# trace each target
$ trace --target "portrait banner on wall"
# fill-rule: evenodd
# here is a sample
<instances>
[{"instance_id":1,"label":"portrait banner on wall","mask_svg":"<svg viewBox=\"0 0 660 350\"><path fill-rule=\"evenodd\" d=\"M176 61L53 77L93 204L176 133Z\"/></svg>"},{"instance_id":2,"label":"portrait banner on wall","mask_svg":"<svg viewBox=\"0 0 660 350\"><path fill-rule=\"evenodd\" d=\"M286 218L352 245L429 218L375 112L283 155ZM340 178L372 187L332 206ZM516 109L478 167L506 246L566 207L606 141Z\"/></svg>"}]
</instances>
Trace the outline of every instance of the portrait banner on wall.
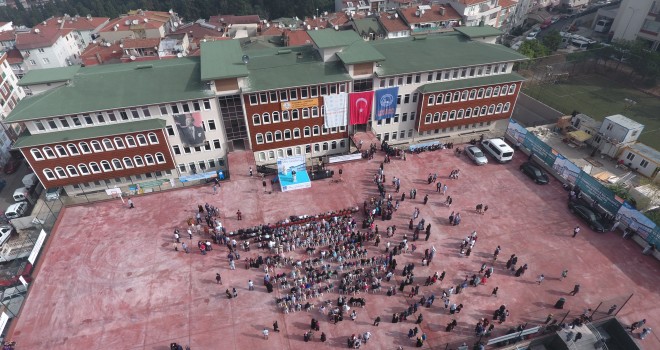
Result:
<instances>
[{"instance_id":1,"label":"portrait banner on wall","mask_svg":"<svg viewBox=\"0 0 660 350\"><path fill-rule=\"evenodd\" d=\"M323 98L324 103L323 107L325 111L324 118L324 124L326 128L338 127L347 125L347 117L348 97L348 93L338 93L340 94L324 95Z\"/></svg>"},{"instance_id":2,"label":"portrait banner on wall","mask_svg":"<svg viewBox=\"0 0 660 350\"><path fill-rule=\"evenodd\" d=\"M364 92L352 93L349 95L350 121L350 125L362 124L366 124L371 117L372 107L374 93L375 92L371 91Z\"/></svg>"},{"instance_id":3,"label":"portrait banner on wall","mask_svg":"<svg viewBox=\"0 0 660 350\"><path fill-rule=\"evenodd\" d=\"M381 89L376 91L375 96L375 102L376 106L375 119L380 120L391 118L395 116L396 112L398 91L398 87L390 87L392 88Z\"/></svg>"},{"instance_id":4,"label":"portrait banner on wall","mask_svg":"<svg viewBox=\"0 0 660 350\"><path fill-rule=\"evenodd\" d=\"M206 141L204 128L203 125L203 120L200 112L194 112L178 115L174 115L173 118L178 130L180 138L184 146L191 147L202 145Z\"/></svg>"}]
</instances>

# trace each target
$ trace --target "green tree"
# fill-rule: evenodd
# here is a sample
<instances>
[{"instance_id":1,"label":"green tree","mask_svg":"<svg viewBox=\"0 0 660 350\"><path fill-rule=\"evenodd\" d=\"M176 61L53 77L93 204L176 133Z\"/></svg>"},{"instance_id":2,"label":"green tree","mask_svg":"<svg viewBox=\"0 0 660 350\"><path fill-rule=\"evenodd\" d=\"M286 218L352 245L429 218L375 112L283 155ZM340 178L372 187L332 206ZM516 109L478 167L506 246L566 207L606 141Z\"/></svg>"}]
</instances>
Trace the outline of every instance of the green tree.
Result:
<instances>
[{"instance_id":1,"label":"green tree","mask_svg":"<svg viewBox=\"0 0 660 350\"><path fill-rule=\"evenodd\" d=\"M536 40L528 40L523 42L520 47L518 51L531 59L547 56L549 52L548 48L541 43L540 41Z\"/></svg>"},{"instance_id":2,"label":"green tree","mask_svg":"<svg viewBox=\"0 0 660 350\"><path fill-rule=\"evenodd\" d=\"M547 47L550 52L554 52L558 49L560 44L561 44L562 38L558 31L556 30L552 30L546 34L543 38L542 41L543 45Z\"/></svg>"}]
</instances>

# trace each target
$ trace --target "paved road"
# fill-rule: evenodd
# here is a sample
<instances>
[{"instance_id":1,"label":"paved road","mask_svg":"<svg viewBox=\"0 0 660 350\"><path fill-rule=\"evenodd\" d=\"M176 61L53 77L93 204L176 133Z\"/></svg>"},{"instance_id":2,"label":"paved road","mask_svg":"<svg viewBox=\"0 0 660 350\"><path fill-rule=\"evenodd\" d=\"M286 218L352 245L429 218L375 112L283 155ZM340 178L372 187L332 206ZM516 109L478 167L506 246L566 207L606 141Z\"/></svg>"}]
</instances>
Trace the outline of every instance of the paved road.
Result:
<instances>
[{"instance_id":1,"label":"paved road","mask_svg":"<svg viewBox=\"0 0 660 350\"><path fill-rule=\"evenodd\" d=\"M1 177L7 181L6 185L0 192L0 210L3 215L8 206L14 203L13 194L16 189L24 186L22 183L22 178L30 171L28 167L23 163L14 174L8 175L3 174Z\"/></svg>"},{"instance_id":2,"label":"paved road","mask_svg":"<svg viewBox=\"0 0 660 350\"><path fill-rule=\"evenodd\" d=\"M521 93L518 98L515 108L514 108L512 117L521 124L527 127L556 123L559 118L564 114L556 110L527 95Z\"/></svg>"}]
</instances>

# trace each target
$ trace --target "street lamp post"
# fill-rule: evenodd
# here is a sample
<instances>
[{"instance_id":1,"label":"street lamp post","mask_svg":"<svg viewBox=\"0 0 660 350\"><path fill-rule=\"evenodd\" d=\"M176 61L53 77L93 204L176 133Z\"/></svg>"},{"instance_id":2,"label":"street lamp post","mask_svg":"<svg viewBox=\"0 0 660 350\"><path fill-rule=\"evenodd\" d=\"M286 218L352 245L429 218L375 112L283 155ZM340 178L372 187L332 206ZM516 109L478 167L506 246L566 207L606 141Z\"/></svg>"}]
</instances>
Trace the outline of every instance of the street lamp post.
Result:
<instances>
[{"instance_id":1,"label":"street lamp post","mask_svg":"<svg viewBox=\"0 0 660 350\"><path fill-rule=\"evenodd\" d=\"M627 40L626 37L628 29L628 28L630 24L631 23L636 11L636 9L630 6L627 8L632 10L632 11L631 15L627 24L624 30L623 37L624 40Z\"/></svg>"}]
</instances>

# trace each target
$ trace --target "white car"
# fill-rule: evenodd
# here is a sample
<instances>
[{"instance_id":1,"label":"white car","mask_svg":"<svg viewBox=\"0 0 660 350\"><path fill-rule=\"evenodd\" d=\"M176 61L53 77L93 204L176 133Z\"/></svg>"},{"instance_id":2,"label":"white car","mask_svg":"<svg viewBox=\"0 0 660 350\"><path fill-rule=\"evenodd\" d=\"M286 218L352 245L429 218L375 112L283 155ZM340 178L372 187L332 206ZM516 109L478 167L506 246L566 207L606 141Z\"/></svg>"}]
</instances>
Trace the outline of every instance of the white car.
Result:
<instances>
[{"instance_id":1,"label":"white car","mask_svg":"<svg viewBox=\"0 0 660 350\"><path fill-rule=\"evenodd\" d=\"M0 245L4 244L15 231L14 227L10 225L3 225L1 226L0 227Z\"/></svg>"},{"instance_id":2,"label":"white car","mask_svg":"<svg viewBox=\"0 0 660 350\"><path fill-rule=\"evenodd\" d=\"M475 146L468 146L465 151L466 155L478 165L484 165L488 163L488 161L486 157L481 150L481 149Z\"/></svg>"},{"instance_id":3,"label":"white car","mask_svg":"<svg viewBox=\"0 0 660 350\"><path fill-rule=\"evenodd\" d=\"M535 29L534 29L526 36L526 40L531 40L536 39L537 36L540 31L541 30Z\"/></svg>"}]
</instances>

